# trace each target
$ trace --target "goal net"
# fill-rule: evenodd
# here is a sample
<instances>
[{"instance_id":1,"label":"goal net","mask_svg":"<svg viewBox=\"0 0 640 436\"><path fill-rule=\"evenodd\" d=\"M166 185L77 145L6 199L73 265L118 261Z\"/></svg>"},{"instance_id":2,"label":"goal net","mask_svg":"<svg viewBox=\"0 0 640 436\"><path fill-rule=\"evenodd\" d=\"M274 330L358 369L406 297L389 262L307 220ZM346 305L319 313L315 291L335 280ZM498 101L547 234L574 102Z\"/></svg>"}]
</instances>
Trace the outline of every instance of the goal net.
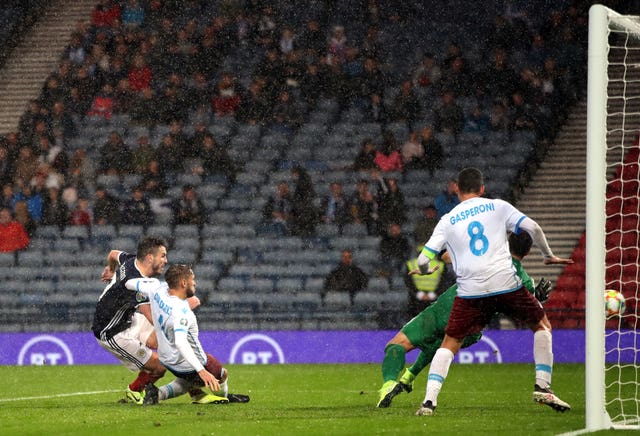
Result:
<instances>
[{"instance_id":1,"label":"goal net","mask_svg":"<svg viewBox=\"0 0 640 436\"><path fill-rule=\"evenodd\" d=\"M586 325L586 431L610 428L640 429L640 338L638 314L640 250L639 163L640 151L638 137L640 130L640 17L619 14L601 5L593 5L590 10L588 71L587 136ZM621 291L626 299L626 311L620 316L605 317L603 309L603 292L606 288Z\"/></svg>"}]
</instances>

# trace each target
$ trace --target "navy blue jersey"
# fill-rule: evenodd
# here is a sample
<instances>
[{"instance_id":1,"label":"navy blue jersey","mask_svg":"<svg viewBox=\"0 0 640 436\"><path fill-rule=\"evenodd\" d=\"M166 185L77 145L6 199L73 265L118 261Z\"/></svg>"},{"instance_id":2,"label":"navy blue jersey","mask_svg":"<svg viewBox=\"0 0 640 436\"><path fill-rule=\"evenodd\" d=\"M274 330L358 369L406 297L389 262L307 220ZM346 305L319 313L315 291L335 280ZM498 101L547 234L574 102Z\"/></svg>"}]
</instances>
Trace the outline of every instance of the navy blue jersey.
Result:
<instances>
[{"instance_id":1,"label":"navy blue jersey","mask_svg":"<svg viewBox=\"0 0 640 436\"><path fill-rule=\"evenodd\" d=\"M148 302L148 298L141 293L127 289L124 284L131 279L144 277L135 265L136 256L122 251L118 258L119 264L116 268L112 281L108 284L100 297L96 307L92 326L92 330L97 338L106 341L118 333L130 327L133 315L138 305Z\"/></svg>"}]
</instances>

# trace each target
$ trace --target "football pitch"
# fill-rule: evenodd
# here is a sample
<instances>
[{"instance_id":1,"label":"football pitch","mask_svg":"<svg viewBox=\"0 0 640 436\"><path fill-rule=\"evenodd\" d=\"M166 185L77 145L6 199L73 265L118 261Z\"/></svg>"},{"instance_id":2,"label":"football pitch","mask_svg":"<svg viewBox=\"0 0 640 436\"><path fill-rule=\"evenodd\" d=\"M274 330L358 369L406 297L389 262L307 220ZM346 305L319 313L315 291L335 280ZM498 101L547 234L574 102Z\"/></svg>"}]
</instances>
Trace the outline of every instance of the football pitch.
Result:
<instances>
[{"instance_id":1,"label":"football pitch","mask_svg":"<svg viewBox=\"0 0 640 436\"><path fill-rule=\"evenodd\" d=\"M555 365L553 386L560 397L572 405L572 411L562 414L532 402L533 366L517 364L487 365L453 365L443 388L435 417L413 416L424 396L426 370L417 379L412 393L398 395L389 409L376 409L381 378L379 365L344 365L228 365L230 392L250 394L252 400L246 404L210 405L192 405L185 396L147 407L120 403L124 388L135 376L121 366L6 366L1 368L3 389L0 395L0 435L9 435L317 435L426 434L449 435L553 435L584 428L584 365ZM166 376L158 385L168 382L173 376Z\"/></svg>"}]
</instances>

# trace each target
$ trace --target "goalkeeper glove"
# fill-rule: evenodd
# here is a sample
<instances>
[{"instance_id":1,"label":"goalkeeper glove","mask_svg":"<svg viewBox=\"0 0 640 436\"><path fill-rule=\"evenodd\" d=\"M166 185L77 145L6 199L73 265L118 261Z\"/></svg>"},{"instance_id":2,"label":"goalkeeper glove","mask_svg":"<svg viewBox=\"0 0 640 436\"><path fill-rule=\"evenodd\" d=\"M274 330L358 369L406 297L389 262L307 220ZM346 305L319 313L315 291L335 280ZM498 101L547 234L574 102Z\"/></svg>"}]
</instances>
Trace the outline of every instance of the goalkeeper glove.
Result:
<instances>
[{"instance_id":1,"label":"goalkeeper glove","mask_svg":"<svg viewBox=\"0 0 640 436\"><path fill-rule=\"evenodd\" d=\"M534 293L535 298L543 305L549 298L551 291L551 282L545 278L541 278L539 282L535 288Z\"/></svg>"}]
</instances>

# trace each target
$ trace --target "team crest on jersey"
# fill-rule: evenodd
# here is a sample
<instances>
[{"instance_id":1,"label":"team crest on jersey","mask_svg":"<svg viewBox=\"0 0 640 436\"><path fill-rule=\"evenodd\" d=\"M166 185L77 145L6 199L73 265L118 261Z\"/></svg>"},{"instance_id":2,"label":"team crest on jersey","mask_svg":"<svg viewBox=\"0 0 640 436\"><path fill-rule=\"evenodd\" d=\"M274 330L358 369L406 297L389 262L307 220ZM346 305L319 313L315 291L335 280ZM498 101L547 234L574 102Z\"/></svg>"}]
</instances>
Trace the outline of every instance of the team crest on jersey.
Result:
<instances>
[{"instance_id":1,"label":"team crest on jersey","mask_svg":"<svg viewBox=\"0 0 640 436\"><path fill-rule=\"evenodd\" d=\"M180 323L180 325L185 326L187 326L187 319L185 318L181 318Z\"/></svg>"},{"instance_id":2,"label":"team crest on jersey","mask_svg":"<svg viewBox=\"0 0 640 436\"><path fill-rule=\"evenodd\" d=\"M144 348L140 348L137 352L139 358L143 358L145 354L145 352L146 352Z\"/></svg>"},{"instance_id":3,"label":"team crest on jersey","mask_svg":"<svg viewBox=\"0 0 640 436\"><path fill-rule=\"evenodd\" d=\"M140 292L136 292L136 301L139 303L147 301L147 299L145 295L144 294Z\"/></svg>"}]
</instances>

